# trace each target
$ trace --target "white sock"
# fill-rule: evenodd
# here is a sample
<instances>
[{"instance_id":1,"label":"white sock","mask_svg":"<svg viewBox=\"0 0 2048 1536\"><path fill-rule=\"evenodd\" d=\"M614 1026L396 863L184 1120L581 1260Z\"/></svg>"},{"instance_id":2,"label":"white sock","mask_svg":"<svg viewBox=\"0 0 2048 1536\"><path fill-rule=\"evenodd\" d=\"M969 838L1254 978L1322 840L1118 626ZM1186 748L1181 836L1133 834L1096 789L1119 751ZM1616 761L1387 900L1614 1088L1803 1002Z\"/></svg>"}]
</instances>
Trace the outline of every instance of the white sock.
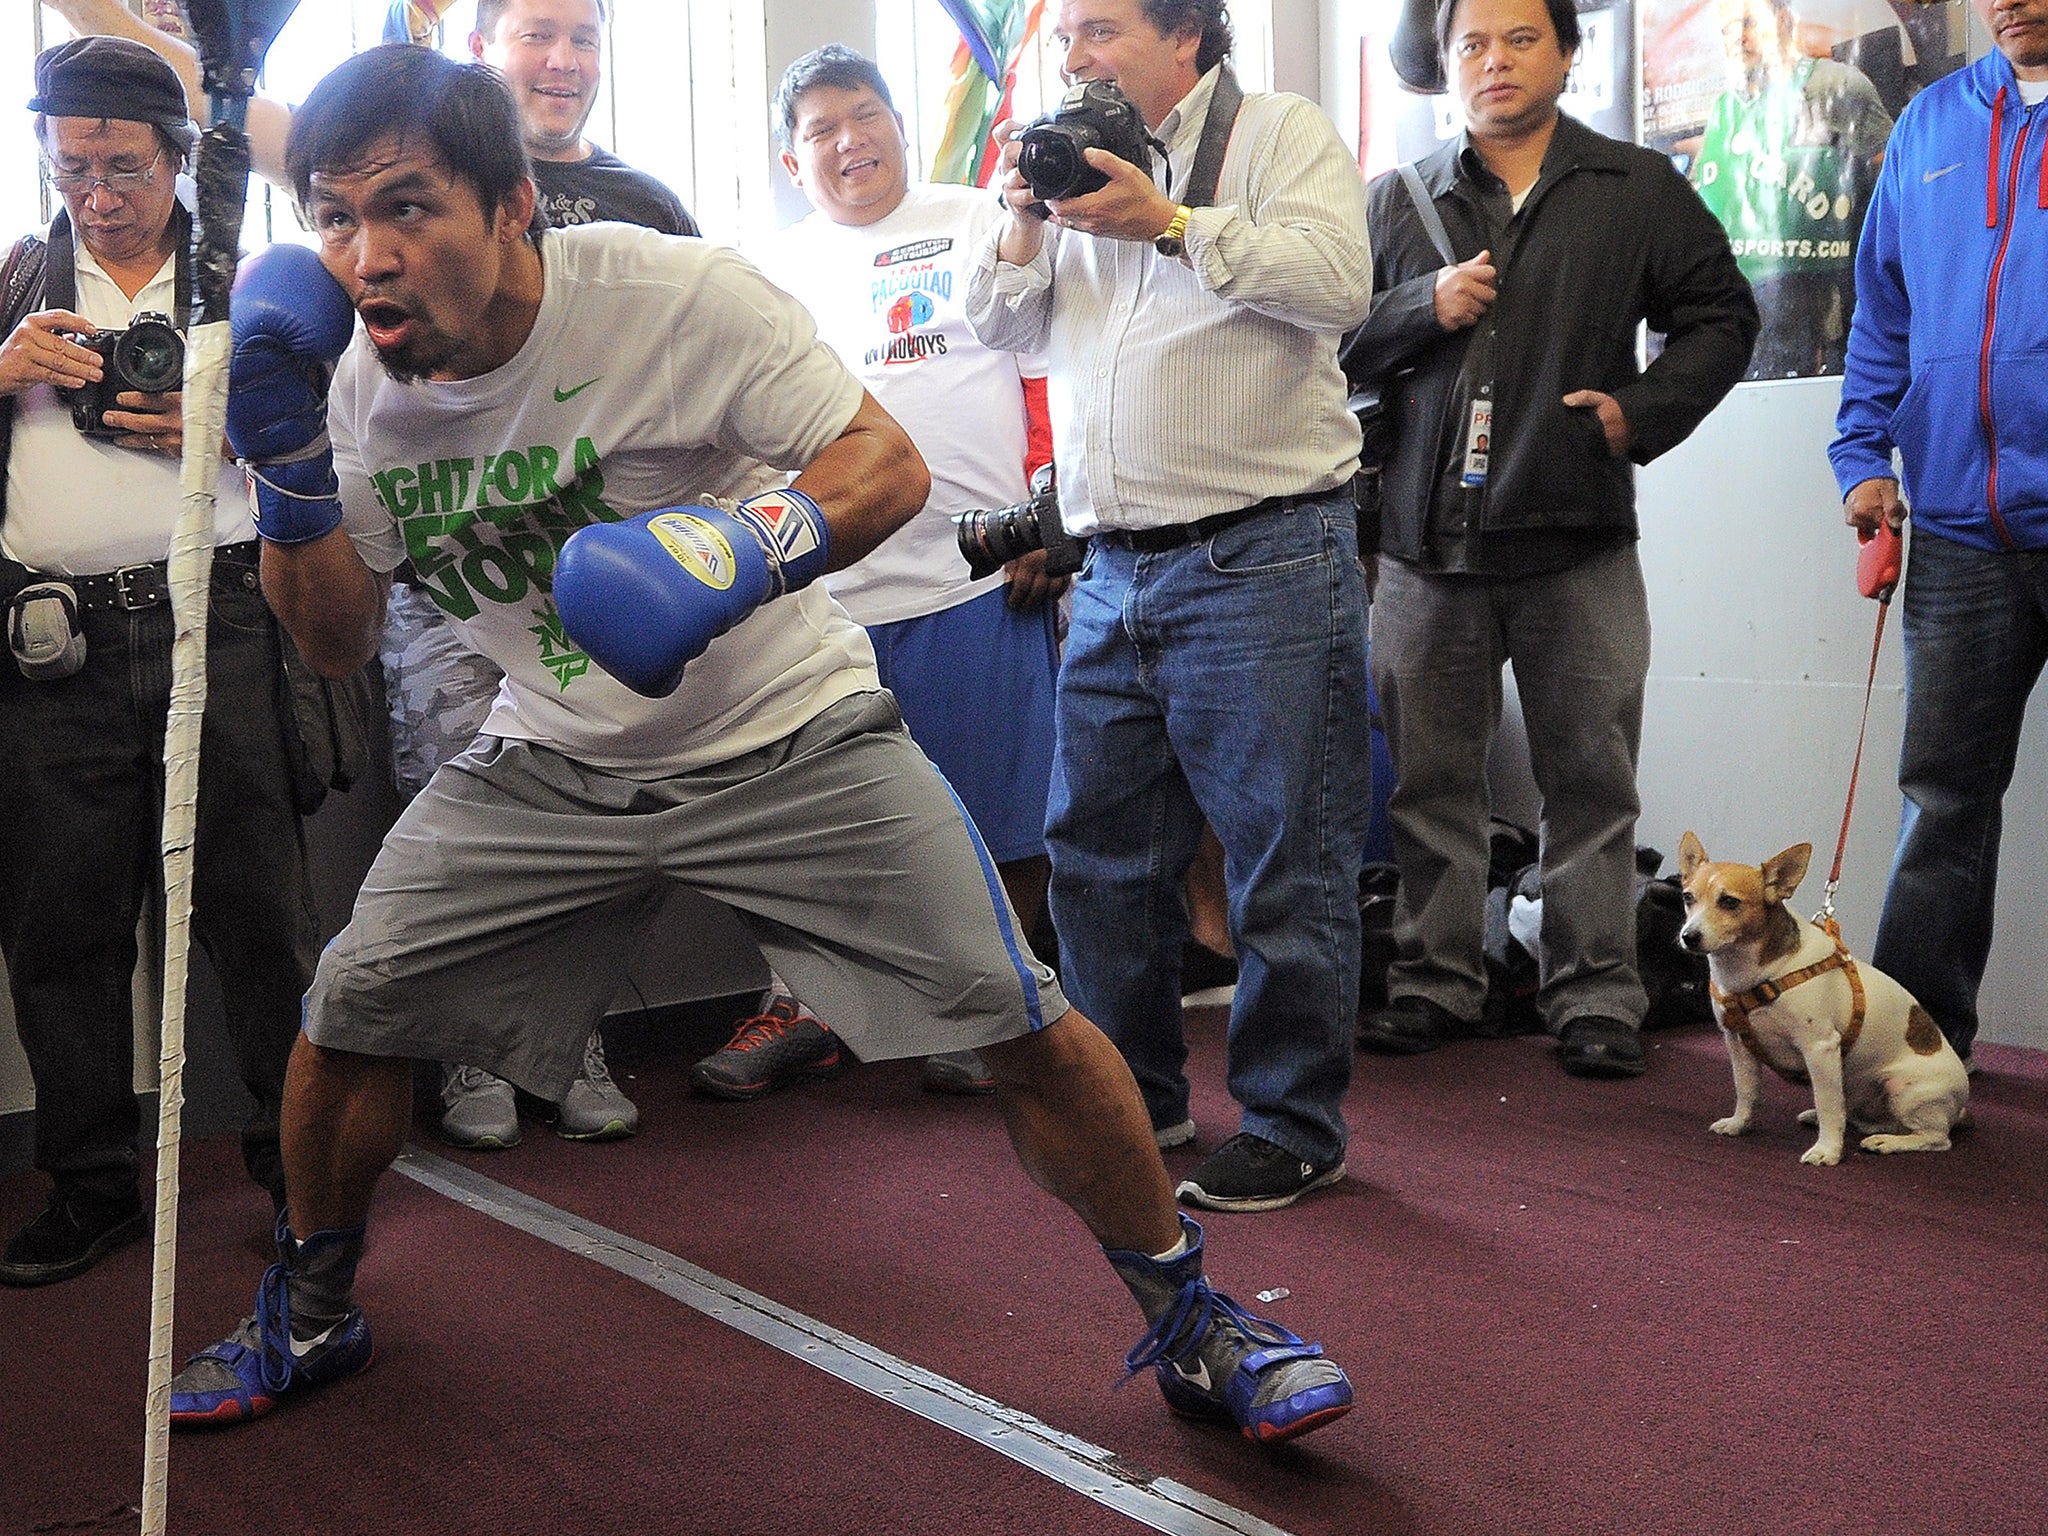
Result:
<instances>
[{"instance_id":1,"label":"white sock","mask_svg":"<svg viewBox=\"0 0 2048 1536\"><path fill-rule=\"evenodd\" d=\"M1190 1250L1191 1244L1187 1233L1184 1228L1180 1237L1174 1246L1165 1252L1150 1256L1155 1263L1169 1263L1183 1256Z\"/></svg>"}]
</instances>

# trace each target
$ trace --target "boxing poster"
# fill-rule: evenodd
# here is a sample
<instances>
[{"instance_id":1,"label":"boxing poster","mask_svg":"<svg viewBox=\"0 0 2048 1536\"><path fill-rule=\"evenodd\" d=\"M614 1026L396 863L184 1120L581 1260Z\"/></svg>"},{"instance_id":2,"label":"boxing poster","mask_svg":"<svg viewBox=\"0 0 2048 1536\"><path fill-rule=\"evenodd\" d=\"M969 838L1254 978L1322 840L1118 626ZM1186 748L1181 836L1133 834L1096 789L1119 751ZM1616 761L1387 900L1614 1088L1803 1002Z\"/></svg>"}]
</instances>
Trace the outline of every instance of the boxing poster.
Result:
<instances>
[{"instance_id":1,"label":"boxing poster","mask_svg":"<svg viewBox=\"0 0 2048 1536\"><path fill-rule=\"evenodd\" d=\"M1755 289L1763 324L1747 378L1755 381L1841 374L1853 305L1855 246L1892 123L1915 90L1963 61L1962 3L1893 6L1886 0L1643 0L1641 126L1645 144L1670 155L1727 231L1739 265ZM1919 30L1909 30L1900 13L1913 12Z\"/></svg>"}]
</instances>

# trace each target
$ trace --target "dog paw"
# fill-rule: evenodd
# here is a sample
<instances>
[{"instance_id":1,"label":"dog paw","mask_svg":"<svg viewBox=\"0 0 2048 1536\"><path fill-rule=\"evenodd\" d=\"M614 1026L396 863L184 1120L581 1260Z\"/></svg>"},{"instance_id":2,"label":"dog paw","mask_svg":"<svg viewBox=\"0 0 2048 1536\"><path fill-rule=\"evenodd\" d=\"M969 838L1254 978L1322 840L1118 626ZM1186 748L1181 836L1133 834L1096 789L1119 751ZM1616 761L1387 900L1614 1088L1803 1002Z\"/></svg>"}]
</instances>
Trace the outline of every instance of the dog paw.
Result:
<instances>
[{"instance_id":1,"label":"dog paw","mask_svg":"<svg viewBox=\"0 0 2048 1536\"><path fill-rule=\"evenodd\" d=\"M1816 1144L1801 1157L1802 1164L1822 1166L1831 1166L1839 1163L1841 1155L1841 1148Z\"/></svg>"},{"instance_id":2,"label":"dog paw","mask_svg":"<svg viewBox=\"0 0 2048 1536\"><path fill-rule=\"evenodd\" d=\"M1879 1154L1948 1151L1951 1144L1948 1138L1925 1135L1875 1134L1864 1138L1860 1144L1864 1150Z\"/></svg>"},{"instance_id":3,"label":"dog paw","mask_svg":"<svg viewBox=\"0 0 2048 1536\"><path fill-rule=\"evenodd\" d=\"M1714 1133L1727 1136L1738 1136L1747 1132L1750 1122L1746 1116L1732 1115L1710 1123L1709 1130Z\"/></svg>"}]
</instances>

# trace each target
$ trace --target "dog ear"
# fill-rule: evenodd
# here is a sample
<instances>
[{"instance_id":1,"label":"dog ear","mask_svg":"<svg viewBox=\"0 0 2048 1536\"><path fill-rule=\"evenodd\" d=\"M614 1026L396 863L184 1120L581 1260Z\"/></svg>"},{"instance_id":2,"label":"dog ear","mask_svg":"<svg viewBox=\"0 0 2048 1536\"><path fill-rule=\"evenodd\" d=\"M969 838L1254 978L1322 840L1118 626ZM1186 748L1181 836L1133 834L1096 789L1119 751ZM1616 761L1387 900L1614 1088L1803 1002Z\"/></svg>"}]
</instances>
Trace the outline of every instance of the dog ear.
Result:
<instances>
[{"instance_id":1,"label":"dog ear","mask_svg":"<svg viewBox=\"0 0 2048 1536\"><path fill-rule=\"evenodd\" d=\"M1679 865L1681 880L1689 880L1700 865L1708 861L1706 852L1700 841L1692 831L1688 830L1683 834L1679 848Z\"/></svg>"},{"instance_id":2,"label":"dog ear","mask_svg":"<svg viewBox=\"0 0 2048 1536\"><path fill-rule=\"evenodd\" d=\"M1801 843L1785 850L1765 862L1761 868L1766 901L1782 904L1791 897L1806 873L1812 852L1811 843Z\"/></svg>"}]
</instances>

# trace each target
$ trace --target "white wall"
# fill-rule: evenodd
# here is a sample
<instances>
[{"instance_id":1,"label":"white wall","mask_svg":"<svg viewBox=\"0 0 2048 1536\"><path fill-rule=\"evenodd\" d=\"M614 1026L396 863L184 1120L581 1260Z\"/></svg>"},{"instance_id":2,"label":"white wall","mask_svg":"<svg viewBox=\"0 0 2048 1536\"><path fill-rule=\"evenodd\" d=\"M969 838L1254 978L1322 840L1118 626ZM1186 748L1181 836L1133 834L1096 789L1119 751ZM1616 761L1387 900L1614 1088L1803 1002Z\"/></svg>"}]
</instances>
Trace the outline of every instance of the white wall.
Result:
<instances>
[{"instance_id":1,"label":"white wall","mask_svg":"<svg viewBox=\"0 0 2048 1536\"><path fill-rule=\"evenodd\" d=\"M1842 817L1877 609L1854 589L1854 536L1844 527L1825 453L1840 388L1835 379L1741 385L1688 442L1640 474L1642 554L1651 600L1654 640L1640 779L1644 804L1641 840L1674 855L1680 833L1694 829L1715 856L1754 862L1800 840L1814 843L1813 868L1799 894L1801 910L1818 909ZM1997 939L1980 1001L1983 1039L2048 1047L2048 917L2041 871L2048 862L2048 698L2038 691L2029 712L2015 782L2006 799ZM1895 770L1903 716L1899 613L1888 620L1837 911L1852 951L1867 954L1874 935L1900 812Z\"/></svg>"}]
</instances>

